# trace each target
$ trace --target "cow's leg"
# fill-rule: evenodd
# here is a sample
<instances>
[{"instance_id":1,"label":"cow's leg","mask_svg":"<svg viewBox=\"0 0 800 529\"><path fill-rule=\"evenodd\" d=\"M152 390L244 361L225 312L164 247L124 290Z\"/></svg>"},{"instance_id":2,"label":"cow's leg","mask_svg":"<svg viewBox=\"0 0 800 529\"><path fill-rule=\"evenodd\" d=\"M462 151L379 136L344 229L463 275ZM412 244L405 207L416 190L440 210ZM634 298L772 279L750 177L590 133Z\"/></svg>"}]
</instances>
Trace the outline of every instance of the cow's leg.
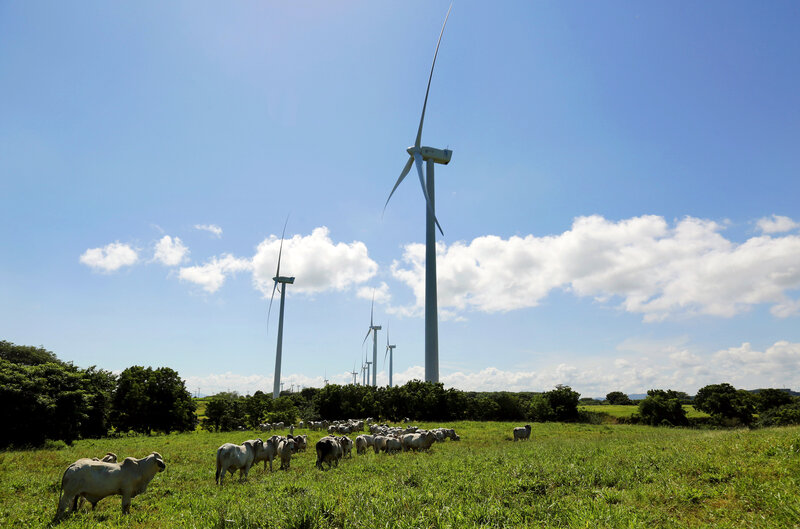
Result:
<instances>
[{"instance_id":1,"label":"cow's leg","mask_svg":"<svg viewBox=\"0 0 800 529\"><path fill-rule=\"evenodd\" d=\"M130 513L130 509L131 501L132 497L130 493L126 491L123 491L122 498L122 512L126 515Z\"/></svg>"}]
</instances>

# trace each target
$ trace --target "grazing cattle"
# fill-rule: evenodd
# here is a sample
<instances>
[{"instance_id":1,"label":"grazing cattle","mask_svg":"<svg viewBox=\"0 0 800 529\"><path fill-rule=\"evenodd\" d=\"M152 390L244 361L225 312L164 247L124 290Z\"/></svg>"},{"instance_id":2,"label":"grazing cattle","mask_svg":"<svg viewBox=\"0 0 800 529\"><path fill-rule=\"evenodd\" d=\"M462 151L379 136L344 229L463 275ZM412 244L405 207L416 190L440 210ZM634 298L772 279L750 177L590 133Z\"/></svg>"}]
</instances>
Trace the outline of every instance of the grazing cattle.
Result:
<instances>
[{"instance_id":1,"label":"grazing cattle","mask_svg":"<svg viewBox=\"0 0 800 529\"><path fill-rule=\"evenodd\" d=\"M385 450L386 442L388 437L380 435L374 435L374 442L373 447L376 454L378 454L381 450Z\"/></svg>"},{"instance_id":2,"label":"grazing cattle","mask_svg":"<svg viewBox=\"0 0 800 529\"><path fill-rule=\"evenodd\" d=\"M374 445L375 437L371 435L360 435L356 437L355 445L356 445L357 454L362 454L366 453L367 448Z\"/></svg>"},{"instance_id":3,"label":"grazing cattle","mask_svg":"<svg viewBox=\"0 0 800 529\"><path fill-rule=\"evenodd\" d=\"M428 450L436 439L434 432L426 432L424 433L416 433L403 435L401 438L402 447L403 451L413 450L411 451Z\"/></svg>"},{"instance_id":4,"label":"grazing cattle","mask_svg":"<svg viewBox=\"0 0 800 529\"><path fill-rule=\"evenodd\" d=\"M343 437L338 438L342 449L343 458L344 457L352 458L352 454L351 451L354 443L351 439L346 436L341 436Z\"/></svg>"},{"instance_id":5,"label":"grazing cattle","mask_svg":"<svg viewBox=\"0 0 800 529\"><path fill-rule=\"evenodd\" d=\"M517 440L529 440L531 431L531 427L529 424L522 427L515 427L513 430L513 439L516 443Z\"/></svg>"},{"instance_id":6,"label":"grazing cattle","mask_svg":"<svg viewBox=\"0 0 800 529\"><path fill-rule=\"evenodd\" d=\"M140 460L128 456L121 464L94 460L86 458L78 460L67 468L63 475L61 483L61 494L55 519L58 520L65 516L70 508L74 511L77 507L78 499L82 497L91 503L93 509L100 500L111 495L122 495L122 512L128 515L132 498L146 491L147 486L154 476L166 468L160 453L154 452Z\"/></svg>"},{"instance_id":7,"label":"grazing cattle","mask_svg":"<svg viewBox=\"0 0 800 529\"><path fill-rule=\"evenodd\" d=\"M269 462L270 472L274 471L272 466L273 460L277 454L277 443L271 438L258 444L258 439L245 441L253 444L255 452L252 464L253 466L259 462L264 461L264 470L266 471L267 464Z\"/></svg>"},{"instance_id":8,"label":"grazing cattle","mask_svg":"<svg viewBox=\"0 0 800 529\"><path fill-rule=\"evenodd\" d=\"M291 456L295 452L296 446L294 439L285 439L280 442L278 446L278 454L281 461L280 470L287 470L290 468Z\"/></svg>"},{"instance_id":9,"label":"grazing cattle","mask_svg":"<svg viewBox=\"0 0 800 529\"><path fill-rule=\"evenodd\" d=\"M315 447L317 456L316 467L322 470L323 468L323 463L328 463L329 470L334 463L338 468L338 463L342 456L342 448L338 438L327 436L322 438L317 442Z\"/></svg>"},{"instance_id":10,"label":"grazing cattle","mask_svg":"<svg viewBox=\"0 0 800 529\"><path fill-rule=\"evenodd\" d=\"M232 477L236 470L240 470L240 480L247 477L249 470L253 464L255 459L255 455L263 446L263 441L260 439L246 441L241 445L237 445L230 443L225 443L217 449L215 483L222 485L226 472L230 472Z\"/></svg>"},{"instance_id":11,"label":"grazing cattle","mask_svg":"<svg viewBox=\"0 0 800 529\"><path fill-rule=\"evenodd\" d=\"M305 435L299 435L294 437L296 448L297 452L305 451L307 447L307 440L308 436L304 434Z\"/></svg>"},{"instance_id":12,"label":"grazing cattle","mask_svg":"<svg viewBox=\"0 0 800 529\"><path fill-rule=\"evenodd\" d=\"M403 450L403 446L401 440L397 438L393 437L387 437L384 445L385 453L389 454Z\"/></svg>"},{"instance_id":13,"label":"grazing cattle","mask_svg":"<svg viewBox=\"0 0 800 529\"><path fill-rule=\"evenodd\" d=\"M107 452L105 456L101 459L100 459L96 457L92 458L93 461L100 461L104 462L115 463L117 462L117 458L116 454L109 452Z\"/></svg>"},{"instance_id":14,"label":"grazing cattle","mask_svg":"<svg viewBox=\"0 0 800 529\"><path fill-rule=\"evenodd\" d=\"M305 422L301 420L298 424L298 428L302 429L305 428Z\"/></svg>"}]
</instances>

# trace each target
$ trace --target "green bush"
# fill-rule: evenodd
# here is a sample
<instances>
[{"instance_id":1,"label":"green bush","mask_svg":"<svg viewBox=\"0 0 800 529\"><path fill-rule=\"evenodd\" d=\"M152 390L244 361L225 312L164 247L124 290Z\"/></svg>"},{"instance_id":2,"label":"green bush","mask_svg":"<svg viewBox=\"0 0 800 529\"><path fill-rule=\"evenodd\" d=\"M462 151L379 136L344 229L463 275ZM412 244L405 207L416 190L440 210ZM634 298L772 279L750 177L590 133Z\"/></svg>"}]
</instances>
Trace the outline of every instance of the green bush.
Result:
<instances>
[{"instance_id":1,"label":"green bush","mask_svg":"<svg viewBox=\"0 0 800 529\"><path fill-rule=\"evenodd\" d=\"M638 409L637 421L646 424L653 426L683 426L688 425L687 415L678 398L670 398L669 393L661 390L649 390L648 397L639 402Z\"/></svg>"}]
</instances>

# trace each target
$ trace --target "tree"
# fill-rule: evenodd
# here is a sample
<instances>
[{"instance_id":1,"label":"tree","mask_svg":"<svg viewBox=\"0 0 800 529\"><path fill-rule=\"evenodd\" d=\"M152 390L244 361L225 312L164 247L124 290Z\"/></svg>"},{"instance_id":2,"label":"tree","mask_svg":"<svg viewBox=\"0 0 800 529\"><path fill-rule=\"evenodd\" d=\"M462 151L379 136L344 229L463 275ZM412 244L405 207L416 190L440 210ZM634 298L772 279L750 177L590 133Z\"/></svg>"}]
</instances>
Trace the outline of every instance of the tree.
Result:
<instances>
[{"instance_id":1,"label":"tree","mask_svg":"<svg viewBox=\"0 0 800 529\"><path fill-rule=\"evenodd\" d=\"M195 415L196 405L186 389L185 384L176 371L166 367L156 369L133 366L126 369L121 373L113 397L111 422L118 430L139 432L148 434L153 430L162 431L166 433L173 431L186 431L194 429L196 422Z\"/></svg>"},{"instance_id":2,"label":"tree","mask_svg":"<svg viewBox=\"0 0 800 529\"><path fill-rule=\"evenodd\" d=\"M553 417L555 421L571 422L578 419L578 411L577 406L580 398L580 394L572 390L571 387L558 384L555 389L544 393L544 396L553 412Z\"/></svg>"},{"instance_id":3,"label":"tree","mask_svg":"<svg viewBox=\"0 0 800 529\"><path fill-rule=\"evenodd\" d=\"M737 390L729 384L724 383L705 386L700 389L694 399L694 406L698 409L707 413L718 420L729 420L748 425L752 423L754 410L754 398L749 392L742 390Z\"/></svg>"},{"instance_id":4,"label":"tree","mask_svg":"<svg viewBox=\"0 0 800 529\"><path fill-rule=\"evenodd\" d=\"M540 422L551 421L554 417L554 413L547 398L542 394L537 394L532 397L529 404L529 416L531 420Z\"/></svg>"},{"instance_id":5,"label":"tree","mask_svg":"<svg viewBox=\"0 0 800 529\"><path fill-rule=\"evenodd\" d=\"M17 345L8 341L2 340L0 343L0 358L4 359L15 364L32 366L47 363L55 363L65 365L54 353L43 348L39 347Z\"/></svg>"},{"instance_id":6,"label":"tree","mask_svg":"<svg viewBox=\"0 0 800 529\"><path fill-rule=\"evenodd\" d=\"M612 391L606 395L606 400L612 405L629 405L634 404L628 396L628 395L620 391Z\"/></svg>"},{"instance_id":7,"label":"tree","mask_svg":"<svg viewBox=\"0 0 800 529\"><path fill-rule=\"evenodd\" d=\"M686 416L686 412L683 408L680 399L675 396L675 392L659 390L650 390L647 397L641 401L638 406L638 416L643 423L653 426L681 426L688 425L688 420Z\"/></svg>"},{"instance_id":8,"label":"tree","mask_svg":"<svg viewBox=\"0 0 800 529\"><path fill-rule=\"evenodd\" d=\"M756 406L759 413L762 413L773 408L777 408L789 404L793 402L793 399L788 390L769 388L767 389L760 389L756 395Z\"/></svg>"}]
</instances>

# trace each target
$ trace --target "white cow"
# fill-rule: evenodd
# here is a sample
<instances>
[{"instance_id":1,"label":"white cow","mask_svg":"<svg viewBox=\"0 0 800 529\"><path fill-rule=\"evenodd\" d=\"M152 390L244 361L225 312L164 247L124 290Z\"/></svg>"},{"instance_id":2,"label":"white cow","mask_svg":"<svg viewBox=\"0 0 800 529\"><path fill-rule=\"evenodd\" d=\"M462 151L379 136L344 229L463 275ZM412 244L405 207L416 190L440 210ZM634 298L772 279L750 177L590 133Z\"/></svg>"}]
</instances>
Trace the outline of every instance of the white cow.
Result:
<instances>
[{"instance_id":1,"label":"white cow","mask_svg":"<svg viewBox=\"0 0 800 529\"><path fill-rule=\"evenodd\" d=\"M315 445L317 456L316 467L322 470L324 462L329 464L328 468L335 464L338 468L338 463L342 456L342 448L338 439L331 436L327 436L320 439Z\"/></svg>"},{"instance_id":2,"label":"white cow","mask_svg":"<svg viewBox=\"0 0 800 529\"><path fill-rule=\"evenodd\" d=\"M220 485L222 484L226 473L234 474L237 469L240 473L240 480L247 477L249 471L255 460L255 455L263 446L263 441L260 439L246 441L241 445L237 445L230 443L226 443L218 448L216 458L216 467L215 482Z\"/></svg>"},{"instance_id":3,"label":"white cow","mask_svg":"<svg viewBox=\"0 0 800 529\"><path fill-rule=\"evenodd\" d=\"M426 432L424 433L417 433L402 435L401 440L403 451L414 450L412 451L427 450L436 440L436 435L432 432Z\"/></svg>"},{"instance_id":4,"label":"white cow","mask_svg":"<svg viewBox=\"0 0 800 529\"><path fill-rule=\"evenodd\" d=\"M523 427L515 427L513 430L513 439L516 443L517 440L529 440L531 432L531 425L528 424Z\"/></svg>"},{"instance_id":5,"label":"white cow","mask_svg":"<svg viewBox=\"0 0 800 529\"><path fill-rule=\"evenodd\" d=\"M403 446L401 440L395 437L387 437L384 446L385 453L389 454L394 452L398 452L403 450Z\"/></svg>"},{"instance_id":6,"label":"white cow","mask_svg":"<svg viewBox=\"0 0 800 529\"><path fill-rule=\"evenodd\" d=\"M278 446L278 454L281 461L280 470L288 470L290 467L291 457L296 449L296 445L294 439L285 439L280 442Z\"/></svg>"},{"instance_id":7,"label":"white cow","mask_svg":"<svg viewBox=\"0 0 800 529\"><path fill-rule=\"evenodd\" d=\"M371 435L360 435L356 437L356 449L358 454L362 454L366 453L367 448L374 445L375 440L375 436Z\"/></svg>"},{"instance_id":8,"label":"white cow","mask_svg":"<svg viewBox=\"0 0 800 529\"><path fill-rule=\"evenodd\" d=\"M253 466L259 462L264 461L264 470L266 471L267 464L269 462L270 472L274 471L272 466L273 460L277 454L277 443L271 438L259 444L257 443L258 439L246 441L246 443L252 443L254 447L255 453L253 461Z\"/></svg>"},{"instance_id":9,"label":"white cow","mask_svg":"<svg viewBox=\"0 0 800 529\"><path fill-rule=\"evenodd\" d=\"M77 507L78 500L81 496L92 504L93 509L100 500L111 495L122 495L122 512L128 515L132 498L146 491L147 486L154 476L166 468L160 453L154 452L144 458L140 459L129 457L120 464L110 462L96 461L87 458L81 459L70 465L63 474L61 485L61 494L55 519L59 520L65 516L70 508L74 511Z\"/></svg>"}]
</instances>

